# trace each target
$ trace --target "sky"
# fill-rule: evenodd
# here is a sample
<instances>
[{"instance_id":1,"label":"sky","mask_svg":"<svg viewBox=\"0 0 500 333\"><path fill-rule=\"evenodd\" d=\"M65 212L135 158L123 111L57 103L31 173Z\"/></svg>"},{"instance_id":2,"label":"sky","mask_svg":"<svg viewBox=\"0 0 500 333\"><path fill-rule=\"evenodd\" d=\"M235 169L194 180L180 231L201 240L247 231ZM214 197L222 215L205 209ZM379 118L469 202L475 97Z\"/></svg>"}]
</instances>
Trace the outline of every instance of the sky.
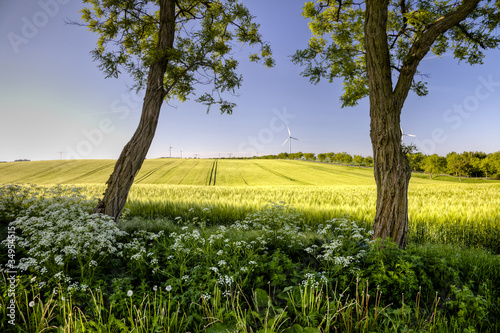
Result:
<instances>
[{"instance_id":1,"label":"sky","mask_svg":"<svg viewBox=\"0 0 500 333\"><path fill-rule=\"evenodd\" d=\"M82 2L77 0L0 0L0 161L76 159L116 159L136 129L140 116L143 94L129 90L132 80L125 75L106 79L90 55L98 37L81 26L67 25L67 21L79 21ZM300 75L303 68L291 63L290 57L296 50L305 48L310 36L307 21L300 15L304 0L254 0L245 2L260 25L263 38L271 44L276 64L274 68L268 69L261 65L246 61L247 54L258 50L245 47L234 50L240 62L239 72L244 78L241 89L230 100L238 105L232 115L221 115L215 108L207 114L205 107L192 101L164 103L156 134L146 158L173 157L247 157L255 155L277 154L288 151L288 144L282 145L288 136L287 125L293 137L301 139L292 143L292 152L345 152L367 156L372 154L369 132L369 99L362 100L357 107L340 108L341 80L314 85ZM414 143L422 153L445 155L450 152L479 151L490 153L500 150L500 50L488 51L483 65L470 66L447 55L440 58L430 55L422 61L419 70L428 75L429 96L419 97L410 92L402 112L401 121L404 132L417 137L405 137L405 144Z\"/></svg>"}]
</instances>

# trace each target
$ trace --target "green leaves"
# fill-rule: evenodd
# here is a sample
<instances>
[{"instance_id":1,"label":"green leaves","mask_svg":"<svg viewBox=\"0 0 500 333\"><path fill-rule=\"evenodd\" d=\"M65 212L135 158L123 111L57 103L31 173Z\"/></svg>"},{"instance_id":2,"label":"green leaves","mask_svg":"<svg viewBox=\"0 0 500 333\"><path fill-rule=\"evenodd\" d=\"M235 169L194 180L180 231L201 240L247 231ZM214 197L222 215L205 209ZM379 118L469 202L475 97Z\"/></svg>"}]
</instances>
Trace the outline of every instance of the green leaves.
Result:
<instances>
[{"instance_id":1,"label":"green leaves","mask_svg":"<svg viewBox=\"0 0 500 333\"><path fill-rule=\"evenodd\" d=\"M310 19L309 25L312 35L307 48L303 50L299 50L291 57L294 63L305 67L302 75L309 78L312 83L316 84L322 79L327 79L330 83L336 78L344 78L344 93L341 98L342 106L355 106L358 100L366 96L368 91L365 75L366 67L364 56L363 25L364 13L358 6L351 4L344 4L339 9L337 3L331 2L329 6L316 6L311 2L307 2L304 7L303 16Z\"/></svg>"},{"instance_id":2,"label":"green leaves","mask_svg":"<svg viewBox=\"0 0 500 333\"><path fill-rule=\"evenodd\" d=\"M173 47L166 52L158 50L159 15L159 1L149 0L84 0L89 6L81 10L82 18L89 30L99 35L97 46L92 52L94 60L99 62L99 68L109 77L118 77L123 69L135 80L135 89L142 89L146 87L149 68L152 64L165 58L168 60L163 82L163 87L167 93L165 100L177 99L183 102L196 93L195 88L199 84L212 86L212 90L203 94L196 100L206 105L208 111L214 104L218 104L222 113L231 113L236 104L226 101L223 92L232 94L240 87L242 79L237 73L238 63L231 55L235 43L261 47L259 51L249 55L250 61L261 62L268 67L275 66L270 46L262 40L258 25L246 7L237 0L202 1L180 0L175 2L175 41Z\"/></svg>"},{"instance_id":3,"label":"green leaves","mask_svg":"<svg viewBox=\"0 0 500 333\"><path fill-rule=\"evenodd\" d=\"M326 79L330 82L339 77L343 80L342 106L355 106L359 100L368 95L367 74L365 57L364 36L365 5L337 1L309 1L304 4L302 15L309 20L309 27L311 31L311 37L307 48L297 51L292 58L293 62L304 67L303 76L309 78L312 83L316 84L322 79ZM452 1L444 0L418 1L393 1L388 4L387 41L393 77L399 77L404 67L412 65L416 61L420 61L410 49L428 36L427 32L447 15L457 10L458 3ZM451 51L459 61L464 60L471 64L481 64L485 49L497 48L500 44L500 37L498 29L500 23L499 2L484 1L469 14L465 20L448 30L438 35L430 50L433 53L439 56ZM426 82L415 80L410 76L411 88L419 96L427 95Z\"/></svg>"}]
</instances>

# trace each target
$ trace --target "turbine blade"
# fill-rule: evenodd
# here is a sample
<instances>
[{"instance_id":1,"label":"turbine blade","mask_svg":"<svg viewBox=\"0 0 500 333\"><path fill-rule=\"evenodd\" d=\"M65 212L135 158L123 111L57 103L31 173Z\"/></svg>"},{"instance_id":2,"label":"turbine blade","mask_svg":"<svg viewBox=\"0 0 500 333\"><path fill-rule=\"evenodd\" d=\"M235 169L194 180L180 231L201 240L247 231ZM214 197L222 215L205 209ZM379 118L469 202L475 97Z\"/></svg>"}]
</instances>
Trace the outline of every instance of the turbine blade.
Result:
<instances>
[{"instance_id":1,"label":"turbine blade","mask_svg":"<svg viewBox=\"0 0 500 333\"><path fill-rule=\"evenodd\" d=\"M290 137L291 135L291 133L289 128L287 125L287 129L288 131Z\"/></svg>"},{"instance_id":2,"label":"turbine blade","mask_svg":"<svg viewBox=\"0 0 500 333\"><path fill-rule=\"evenodd\" d=\"M300 139L292 137L289 138L300 141Z\"/></svg>"},{"instance_id":3,"label":"turbine blade","mask_svg":"<svg viewBox=\"0 0 500 333\"><path fill-rule=\"evenodd\" d=\"M416 135L410 134L404 134L410 137L416 137Z\"/></svg>"},{"instance_id":4,"label":"turbine blade","mask_svg":"<svg viewBox=\"0 0 500 333\"><path fill-rule=\"evenodd\" d=\"M282 145L283 146L291 139L289 138L288 137Z\"/></svg>"}]
</instances>

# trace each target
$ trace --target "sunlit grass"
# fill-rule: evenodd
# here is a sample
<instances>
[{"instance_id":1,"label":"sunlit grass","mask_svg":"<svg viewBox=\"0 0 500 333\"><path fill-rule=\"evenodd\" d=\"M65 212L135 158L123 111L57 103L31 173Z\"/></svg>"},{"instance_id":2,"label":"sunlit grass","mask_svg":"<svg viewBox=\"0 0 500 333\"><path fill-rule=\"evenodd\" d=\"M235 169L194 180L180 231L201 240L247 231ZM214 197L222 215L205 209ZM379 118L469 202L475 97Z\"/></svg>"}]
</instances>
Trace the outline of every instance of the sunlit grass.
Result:
<instances>
[{"instance_id":1,"label":"sunlit grass","mask_svg":"<svg viewBox=\"0 0 500 333\"><path fill-rule=\"evenodd\" d=\"M336 217L348 215L369 228L375 216L376 188L372 169L291 160L183 159L156 159L146 161L136 177L126 205L132 215L144 217L191 218L196 214L201 214L213 223L228 223L243 219L246 214L259 210L268 203L282 201L294 206L305 215L307 223L314 224ZM452 177L442 177L437 180L430 180L426 175L415 174L410 181L409 194L409 240L416 242L439 242L471 246L479 244L491 249L499 250L500 228L500 183L489 181L478 183L454 182ZM86 188L89 193L100 196L105 189L104 184L112 171L114 160L82 160L78 161L50 161L7 163L0 164L0 183L77 184ZM204 207L211 207L210 213L203 212Z\"/></svg>"}]
</instances>

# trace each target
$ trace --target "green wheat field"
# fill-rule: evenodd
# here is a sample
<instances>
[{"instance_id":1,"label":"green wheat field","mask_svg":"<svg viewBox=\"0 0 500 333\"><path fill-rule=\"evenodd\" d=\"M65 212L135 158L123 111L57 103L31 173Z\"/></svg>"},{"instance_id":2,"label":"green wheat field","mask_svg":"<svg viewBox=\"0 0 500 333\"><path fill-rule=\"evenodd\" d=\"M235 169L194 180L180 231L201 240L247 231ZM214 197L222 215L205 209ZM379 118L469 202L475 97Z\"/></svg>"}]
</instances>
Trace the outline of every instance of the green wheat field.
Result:
<instances>
[{"instance_id":1,"label":"green wheat field","mask_svg":"<svg viewBox=\"0 0 500 333\"><path fill-rule=\"evenodd\" d=\"M283 202L296 208L305 215L308 223L316 224L332 218L346 215L370 228L375 214L376 188L372 169L293 160L183 159L162 159L146 160L137 176L126 206L126 214L150 218L188 218L199 215L215 223L230 223L244 218L246 214L259 210L270 202ZM499 250L500 228L500 182L493 181L466 179L462 182L453 177L435 177L432 181L428 175L414 174L410 182L409 193L409 240L416 242L458 243L468 246L479 244L491 249ZM11 183L49 185L59 184L83 186L90 195L99 195L105 190L105 183L113 169L115 160L60 160L52 161L17 162L0 164L0 183Z\"/></svg>"}]
</instances>

